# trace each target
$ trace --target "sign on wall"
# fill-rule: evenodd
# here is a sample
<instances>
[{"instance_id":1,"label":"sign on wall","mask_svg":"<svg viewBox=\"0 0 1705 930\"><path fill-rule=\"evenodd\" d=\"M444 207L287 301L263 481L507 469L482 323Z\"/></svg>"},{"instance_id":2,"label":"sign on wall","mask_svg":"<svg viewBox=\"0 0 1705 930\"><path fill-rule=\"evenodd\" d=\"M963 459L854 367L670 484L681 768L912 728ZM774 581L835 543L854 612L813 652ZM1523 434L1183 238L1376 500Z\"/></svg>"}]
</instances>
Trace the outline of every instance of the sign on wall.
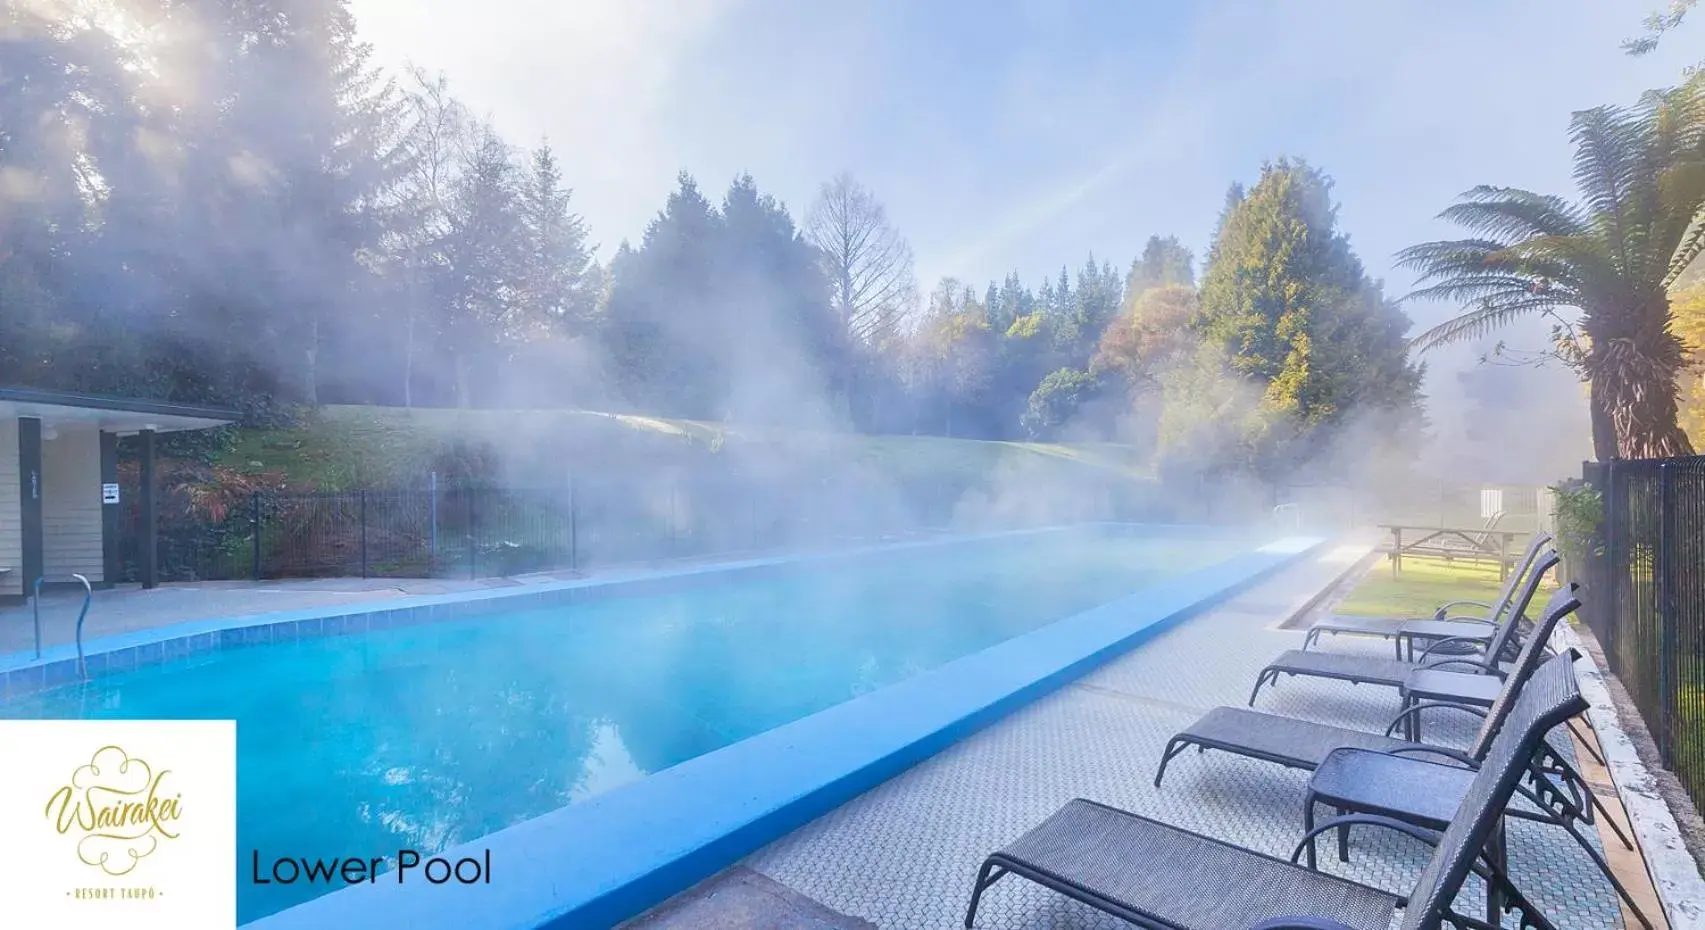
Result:
<instances>
[{"instance_id":1,"label":"sign on wall","mask_svg":"<svg viewBox=\"0 0 1705 930\"><path fill-rule=\"evenodd\" d=\"M101 488L102 492L102 504L116 504L120 502L119 493L119 485L116 483L103 483Z\"/></svg>"}]
</instances>

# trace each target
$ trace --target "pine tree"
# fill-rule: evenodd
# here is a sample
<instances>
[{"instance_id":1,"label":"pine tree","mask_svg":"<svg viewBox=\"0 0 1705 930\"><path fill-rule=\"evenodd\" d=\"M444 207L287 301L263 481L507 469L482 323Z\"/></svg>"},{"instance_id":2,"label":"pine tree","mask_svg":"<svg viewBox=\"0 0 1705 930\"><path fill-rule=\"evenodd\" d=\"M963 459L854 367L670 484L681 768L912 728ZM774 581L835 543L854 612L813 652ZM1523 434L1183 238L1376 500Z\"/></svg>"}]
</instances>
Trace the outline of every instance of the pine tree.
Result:
<instances>
[{"instance_id":1,"label":"pine tree","mask_svg":"<svg viewBox=\"0 0 1705 930\"><path fill-rule=\"evenodd\" d=\"M448 312L440 332L440 352L453 362L456 402L463 407L473 403L473 375L478 368L499 362L515 345L525 342L535 334L535 323L523 313L518 284L523 276L522 224L518 206L519 172L510 149L489 125L474 129L452 195L449 232L445 244L446 260L452 272L446 292Z\"/></svg>"},{"instance_id":2,"label":"pine tree","mask_svg":"<svg viewBox=\"0 0 1705 930\"><path fill-rule=\"evenodd\" d=\"M1408 362L1404 337L1409 321L1366 275L1344 235L1338 232L1328 177L1303 162L1284 160L1265 166L1260 180L1246 195L1229 197L1201 289L1201 310L1197 325L1207 341L1221 350L1233 374L1253 382L1261 392L1261 408L1291 449L1267 449L1267 468L1284 467L1309 454L1326 435L1321 428L1342 422L1359 410L1414 411L1421 371Z\"/></svg>"},{"instance_id":3,"label":"pine tree","mask_svg":"<svg viewBox=\"0 0 1705 930\"><path fill-rule=\"evenodd\" d=\"M720 272L722 317L719 340L710 344L723 351L727 385L722 407L742 420L791 425L820 425L823 419L844 408L844 394L850 378L850 347L857 334L849 331L833 303L831 283L825 275L820 254L801 234L784 204L761 192L750 175L742 175L732 183L723 201Z\"/></svg>"},{"instance_id":4,"label":"pine tree","mask_svg":"<svg viewBox=\"0 0 1705 930\"><path fill-rule=\"evenodd\" d=\"M583 219L570 210L572 192L563 185L561 172L549 143L544 144L533 153L519 188L518 204L520 232L525 239L518 298L527 321L542 333L580 333L587 329L595 312L597 279Z\"/></svg>"},{"instance_id":5,"label":"pine tree","mask_svg":"<svg viewBox=\"0 0 1705 930\"><path fill-rule=\"evenodd\" d=\"M1184 247L1176 237L1150 236L1140 257L1133 260L1126 282L1125 289L1127 303L1135 300L1151 288L1179 285L1190 287L1195 286L1194 260L1190 250Z\"/></svg>"},{"instance_id":6,"label":"pine tree","mask_svg":"<svg viewBox=\"0 0 1705 930\"><path fill-rule=\"evenodd\" d=\"M695 356L692 348L711 345L716 333L703 304L715 287L712 271L721 219L689 174L682 172L662 211L648 225L639 248L619 252L612 265L605 334L617 384L630 407L663 414L711 416L712 373L705 359Z\"/></svg>"}]
</instances>

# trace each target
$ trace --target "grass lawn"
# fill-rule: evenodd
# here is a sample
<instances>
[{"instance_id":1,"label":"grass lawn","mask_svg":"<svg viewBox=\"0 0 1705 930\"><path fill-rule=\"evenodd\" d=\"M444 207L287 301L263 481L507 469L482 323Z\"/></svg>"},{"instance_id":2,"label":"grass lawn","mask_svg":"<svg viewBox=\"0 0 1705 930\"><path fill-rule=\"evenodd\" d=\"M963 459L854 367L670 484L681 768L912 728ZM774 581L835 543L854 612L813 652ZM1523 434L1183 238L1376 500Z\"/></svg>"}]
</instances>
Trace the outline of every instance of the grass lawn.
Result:
<instances>
[{"instance_id":1,"label":"grass lawn","mask_svg":"<svg viewBox=\"0 0 1705 930\"><path fill-rule=\"evenodd\" d=\"M1470 599L1491 603L1498 597L1502 587L1496 566L1405 555L1401 575L1393 578L1388 560L1381 558L1336 610L1343 613L1391 616L1428 616L1442 603L1462 599Z\"/></svg>"},{"instance_id":2,"label":"grass lawn","mask_svg":"<svg viewBox=\"0 0 1705 930\"><path fill-rule=\"evenodd\" d=\"M239 430L234 447L221 457L219 465L247 474L277 473L293 484L327 490L419 484L430 471L443 471L444 456L471 448L502 464L493 480L520 486L556 486L573 470L633 471L700 468L722 458L768 465L788 463L807 473L856 464L901 480L944 480L965 485L1000 475L1020 476L1027 484L1073 486L1088 480L1145 484L1153 480L1132 449L1114 444L1066 444L969 440L926 436L821 434L733 427L718 423L572 410L477 410L328 406L313 411L296 429Z\"/></svg>"}]
</instances>

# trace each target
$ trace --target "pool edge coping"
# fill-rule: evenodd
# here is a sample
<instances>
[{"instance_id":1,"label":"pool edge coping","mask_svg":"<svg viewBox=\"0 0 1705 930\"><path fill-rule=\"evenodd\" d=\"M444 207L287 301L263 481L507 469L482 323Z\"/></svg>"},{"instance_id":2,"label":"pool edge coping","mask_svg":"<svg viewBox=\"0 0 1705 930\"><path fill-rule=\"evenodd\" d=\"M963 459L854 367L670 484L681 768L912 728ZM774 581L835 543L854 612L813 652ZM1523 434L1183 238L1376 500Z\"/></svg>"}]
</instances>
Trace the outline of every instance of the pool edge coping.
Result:
<instances>
[{"instance_id":1,"label":"pool edge coping","mask_svg":"<svg viewBox=\"0 0 1705 930\"><path fill-rule=\"evenodd\" d=\"M1044 626L900 682L692 759L587 801L556 809L438 854L449 859L489 851L523 877L503 892L464 887L455 898L387 883L343 888L242 925L245 930L299 930L402 922L424 928L541 928L605 926L636 916L875 786L1142 644L1175 624L1223 602L1322 549L1328 537L1277 534L1275 541ZM562 874L566 853L591 848L605 855L580 874ZM1306 541L1306 545L1272 549L1280 541Z\"/></svg>"},{"instance_id":2,"label":"pool edge coping","mask_svg":"<svg viewBox=\"0 0 1705 930\"><path fill-rule=\"evenodd\" d=\"M960 541L1063 530L1073 526L1146 525L1097 522L1090 524L1072 524L871 544L801 554L738 558L680 565L659 565L614 576L591 576L437 594L406 595L377 602L361 601L184 621L103 636L85 643L86 656L224 630L285 623L312 618L469 603L591 587L623 585L660 578L698 575L714 571L734 570L855 555L870 552L939 545ZM74 642L44 647L41 658L34 657L32 649L0 654L0 675L77 656Z\"/></svg>"},{"instance_id":3,"label":"pool edge coping","mask_svg":"<svg viewBox=\"0 0 1705 930\"><path fill-rule=\"evenodd\" d=\"M205 653L281 641L356 634L418 624L456 620L506 606L501 602L514 599L516 608L563 606L582 600L667 589L667 584L715 582L720 577L906 550L1097 527L1210 535L1226 532L1226 528L1194 524L1136 523L1094 521L873 543L808 552L647 567L610 576L593 576L439 594L418 595L183 621L99 637L84 643L84 655L91 678L119 674ZM39 659L29 650L0 654L0 705L74 683L78 677L76 644L63 643L44 648Z\"/></svg>"}]
</instances>

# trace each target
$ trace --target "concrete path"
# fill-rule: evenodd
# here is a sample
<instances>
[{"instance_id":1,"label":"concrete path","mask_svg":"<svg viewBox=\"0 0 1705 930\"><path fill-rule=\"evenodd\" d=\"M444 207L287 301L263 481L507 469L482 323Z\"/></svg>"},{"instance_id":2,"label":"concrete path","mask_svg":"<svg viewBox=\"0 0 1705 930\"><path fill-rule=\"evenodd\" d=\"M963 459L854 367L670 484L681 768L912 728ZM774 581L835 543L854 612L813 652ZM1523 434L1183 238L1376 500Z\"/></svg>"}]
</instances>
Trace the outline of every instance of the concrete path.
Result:
<instances>
[{"instance_id":1,"label":"concrete path","mask_svg":"<svg viewBox=\"0 0 1705 930\"><path fill-rule=\"evenodd\" d=\"M518 584L515 580L496 579L481 580L315 579L253 582L239 581L168 584L148 591L132 584L95 592L84 630L84 640L170 625L179 622L353 604ZM44 593L40 609L43 647L73 642L76 619L85 597L82 592L54 591ZM34 610L28 604L0 609L0 656L34 649Z\"/></svg>"}]
</instances>

